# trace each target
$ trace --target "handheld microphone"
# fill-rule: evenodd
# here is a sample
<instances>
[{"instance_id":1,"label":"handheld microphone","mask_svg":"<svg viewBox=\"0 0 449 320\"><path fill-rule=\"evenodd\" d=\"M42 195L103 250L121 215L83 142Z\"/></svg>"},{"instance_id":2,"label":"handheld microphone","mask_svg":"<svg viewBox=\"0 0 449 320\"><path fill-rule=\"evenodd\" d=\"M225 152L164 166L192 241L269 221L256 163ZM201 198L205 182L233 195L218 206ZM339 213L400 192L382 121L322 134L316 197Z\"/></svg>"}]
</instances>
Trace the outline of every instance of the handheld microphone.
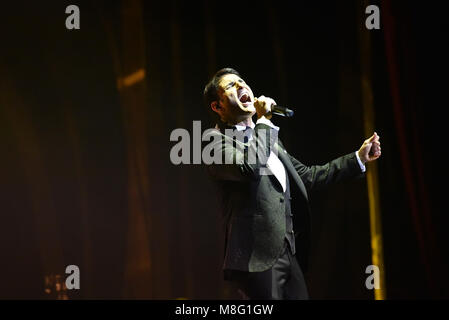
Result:
<instances>
[{"instance_id":1,"label":"handheld microphone","mask_svg":"<svg viewBox=\"0 0 449 320\"><path fill-rule=\"evenodd\" d=\"M272 105L271 108L272 114L274 114L285 117L291 117L294 115L294 111L285 107L280 106L276 105Z\"/></svg>"}]
</instances>

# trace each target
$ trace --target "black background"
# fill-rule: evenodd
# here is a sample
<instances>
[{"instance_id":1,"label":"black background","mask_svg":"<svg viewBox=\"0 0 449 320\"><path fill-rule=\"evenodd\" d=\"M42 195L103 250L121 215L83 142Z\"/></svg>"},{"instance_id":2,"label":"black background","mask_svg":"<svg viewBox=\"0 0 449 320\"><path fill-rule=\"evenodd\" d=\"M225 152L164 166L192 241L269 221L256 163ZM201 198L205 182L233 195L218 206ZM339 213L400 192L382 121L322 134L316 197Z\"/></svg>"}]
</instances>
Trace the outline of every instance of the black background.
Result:
<instances>
[{"instance_id":1,"label":"black background","mask_svg":"<svg viewBox=\"0 0 449 320\"><path fill-rule=\"evenodd\" d=\"M44 1L40 2L16 1L2 4L0 16L0 143L1 147L0 298L54 298L44 292L44 276L64 273L65 266L76 263L81 269L81 290L69 292L69 298L225 299L234 296L221 278L223 239L214 186L198 165L174 166L169 159L171 131L182 126L192 133L192 120L202 120L203 130L211 124L202 102L202 90L212 74L221 67L237 68L256 94L268 96L297 112L292 119L272 119L281 129L280 136L290 153L306 164L320 164L358 149L364 141L359 32L371 32L371 60L376 132L381 136L382 156L378 161L387 297L393 299L448 298L448 243L445 206L447 75L447 22L439 2L394 1L389 8L396 29L395 52L399 95L392 93L390 58L386 53L385 29L368 31L364 27L364 6L358 1L264 1L260 2L142 1L141 10L144 50L140 51L147 75L135 101L144 112L135 124L126 111L132 98L122 98L116 84L119 73L135 63L124 53L125 39L133 39L133 32L123 33L123 13L129 1ZM365 288L365 267L371 264L369 217L366 180L346 183L312 195L313 222L312 255L308 280L311 299L373 299L373 293ZM71 3L80 6L81 30L65 29L65 7ZM146 190L140 198L142 221L133 220L133 189ZM134 138L141 142L132 145L145 154L143 163L134 163L129 147ZM141 261L128 258L135 252L144 257L147 250L150 267L141 269ZM395 114L394 100L399 96L403 113ZM138 180L129 180L134 168L138 168ZM134 234L143 235L140 242L129 242ZM384 19L385 2L372 2L380 7ZM144 233L133 232L144 221ZM416 198L412 199L409 190L415 190ZM406 179L405 172L411 173L411 180Z\"/></svg>"}]
</instances>

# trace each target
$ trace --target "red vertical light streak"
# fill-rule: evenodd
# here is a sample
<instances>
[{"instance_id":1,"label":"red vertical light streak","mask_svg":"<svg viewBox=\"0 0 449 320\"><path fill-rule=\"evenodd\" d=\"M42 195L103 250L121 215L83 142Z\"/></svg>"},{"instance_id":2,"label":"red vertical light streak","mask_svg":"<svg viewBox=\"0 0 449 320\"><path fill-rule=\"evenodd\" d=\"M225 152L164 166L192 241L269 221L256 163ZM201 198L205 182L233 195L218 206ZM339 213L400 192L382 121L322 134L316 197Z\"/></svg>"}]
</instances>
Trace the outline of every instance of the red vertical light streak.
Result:
<instances>
[{"instance_id":1,"label":"red vertical light streak","mask_svg":"<svg viewBox=\"0 0 449 320\"><path fill-rule=\"evenodd\" d=\"M425 267L428 283L433 291L434 289L434 284L431 265L428 258L427 250L429 250L424 232L419 202L422 197L416 191L415 187L416 183L413 174L413 167L408 150L419 148L418 146L410 146L408 141L416 139L416 134L412 135L412 139L407 138L403 104L401 100L401 93L399 85L399 80L396 45L397 41L395 24L392 12L391 1L387 0L382 3L382 14L387 62L390 84L390 91L392 100L394 117L401 161L402 169L404 176L406 189L408 196L408 200L417 237L419 248L420 256ZM422 184L422 174L418 167L418 184ZM425 223L424 227L428 227L429 223ZM418 158L418 165L422 164ZM420 186L419 190L423 190L422 186ZM427 232L431 231L427 228Z\"/></svg>"}]
</instances>

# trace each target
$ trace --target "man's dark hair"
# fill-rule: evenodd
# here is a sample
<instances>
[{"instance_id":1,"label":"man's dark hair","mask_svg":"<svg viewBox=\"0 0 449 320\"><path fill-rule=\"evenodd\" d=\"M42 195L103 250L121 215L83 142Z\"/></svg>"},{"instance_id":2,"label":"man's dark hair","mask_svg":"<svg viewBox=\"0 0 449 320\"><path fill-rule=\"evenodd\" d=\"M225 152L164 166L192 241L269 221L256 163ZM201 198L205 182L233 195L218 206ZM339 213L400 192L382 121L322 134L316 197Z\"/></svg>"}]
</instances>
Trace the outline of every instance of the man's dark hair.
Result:
<instances>
[{"instance_id":1,"label":"man's dark hair","mask_svg":"<svg viewBox=\"0 0 449 320\"><path fill-rule=\"evenodd\" d=\"M219 101L218 89L219 91L219 82L221 78L225 75L230 74L234 74L240 77L240 75L235 69L229 68L223 68L216 72L215 74L209 82L205 87L204 92L204 102L209 113L213 121L217 122L220 120L218 114L212 110L210 106L213 101Z\"/></svg>"}]
</instances>

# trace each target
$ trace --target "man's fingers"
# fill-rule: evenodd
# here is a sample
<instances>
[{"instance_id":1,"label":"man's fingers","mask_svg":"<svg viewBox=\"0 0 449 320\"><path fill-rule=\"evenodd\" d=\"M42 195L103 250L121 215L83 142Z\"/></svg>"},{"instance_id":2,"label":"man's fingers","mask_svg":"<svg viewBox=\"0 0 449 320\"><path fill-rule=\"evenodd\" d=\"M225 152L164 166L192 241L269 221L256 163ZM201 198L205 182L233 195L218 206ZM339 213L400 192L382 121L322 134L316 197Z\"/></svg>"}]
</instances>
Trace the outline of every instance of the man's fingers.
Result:
<instances>
[{"instance_id":1,"label":"man's fingers","mask_svg":"<svg viewBox=\"0 0 449 320\"><path fill-rule=\"evenodd\" d=\"M368 160L369 162L372 161L376 160L381 156L381 152L379 151L373 154L369 154L368 156Z\"/></svg>"},{"instance_id":2,"label":"man's fingers","mask_svg":"<svg viewBox=\"0 0 449 320\"><path fill-rule=\"evenodd\" d=\"M269 97L266 97L262 95L258 98L255 97L255 102L256 102L263 108L268 112L271 112L271 109L273 105L277 105L276 104L275 100Z\"/></svg>"},{"instance_id":3,"label":"man's fingers","mask_svg":"<svg viewBox=\"0 0 449 320\"><path fill-rule=\"evenodd\" d=\"M368 161L372 161L376 160L381 156L381 152L380 141L379 142L380 137L375 131L374 134L370 137L364 141L364 147L363 149L365 150Z\"/></svg>"},{"instance_id":4,"label":"man's fingers","mask_svg":"<svg viewBox=\"0 0 449 320\"><path fill-rule=\"evenodd\" d=\"M370 142L376 141L380 138L379 137L375 131L374 134L367 140Z\"/></svg>"},{"instance_id":5,"label":"man's fingers","mask_svg":"<svg viewBox=\"0 0 449 320\"><path fill-rule=\"evenodd\" d=\"M370 147L368 155L372 158L373 157L379 155L380 157L381 150L380 143L373 142Z\"/></svg>"}]
</instances>

